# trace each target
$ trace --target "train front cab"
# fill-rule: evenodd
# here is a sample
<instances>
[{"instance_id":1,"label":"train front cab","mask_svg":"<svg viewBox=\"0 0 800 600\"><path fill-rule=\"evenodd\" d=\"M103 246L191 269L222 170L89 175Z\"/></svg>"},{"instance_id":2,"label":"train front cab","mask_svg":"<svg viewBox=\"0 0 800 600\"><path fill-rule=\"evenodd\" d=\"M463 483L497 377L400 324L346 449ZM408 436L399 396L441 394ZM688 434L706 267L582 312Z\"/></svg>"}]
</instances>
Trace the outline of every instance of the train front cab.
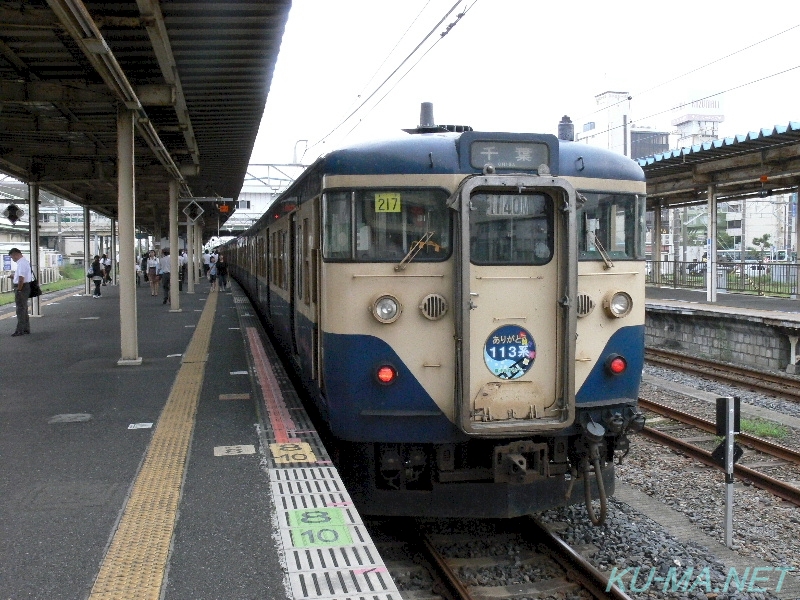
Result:
<instances>
[{"instance_id":1,"label":"train front cab","mask_svg":"<svg viewBox=\"0 0 800 600\"><path fill-rule=\"evenodd\" d=\"M353 446L346 462L356 497L365 512L392 514L466 515L489 517L513 517L583 500L587 491L595 498L613 492L613 441L626 433L632 414L625 414L619 425L611 396L593 404L595 411L576 411L575 384L579 244L576 235L576 192L566 180L547 176L478 176L468 179L449 204L458 213L454 263L458 270L455 288L456 388L453 421L468 443L423 444ZM616 429L609 438L600 422L608 414L614 414ZM386 486L387 480L403 481L403 470L409 472L411 485ZM638 390L638 376L632 371L620 377ZM428 487L419 484L421 471L430 463ZM592 356L603 355L607 348L591 348ZM514 232L516 248L505 243ZM610 374L603 370L592 382ZM622 333L616 343L629 337Z\"/></svg>"}]
</instances>

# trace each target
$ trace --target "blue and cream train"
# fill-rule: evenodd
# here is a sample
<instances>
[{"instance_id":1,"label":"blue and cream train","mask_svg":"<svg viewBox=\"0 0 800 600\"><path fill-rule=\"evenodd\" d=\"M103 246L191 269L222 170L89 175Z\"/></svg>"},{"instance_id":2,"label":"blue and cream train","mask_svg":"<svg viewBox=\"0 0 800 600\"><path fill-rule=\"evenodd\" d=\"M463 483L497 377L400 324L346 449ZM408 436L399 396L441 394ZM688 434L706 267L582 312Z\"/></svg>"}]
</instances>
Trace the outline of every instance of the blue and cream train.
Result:
<instances>
[{"instance_id":1,"label":"blue and cream train","mask_svg":"<svg viewBox=\"0 0 800 600\"><path fill-rule=\"evenodd\" d=\"M606 496L614 491L614 459L628 451L628 435L645 424L636 404L643 362L645 302L645 185L643 172L634 161L612 152L542 134L476 132L465 126L434 126L430 106L423 105L422 125L400 138L353 146L331 152L311 165L251 228L224 248L234 277L248 293L321 416L336 447L330 449L359 509L366 514L494 517L511 517L586 500L592 522L604 520Z\"/></svg>"}]
</instances>

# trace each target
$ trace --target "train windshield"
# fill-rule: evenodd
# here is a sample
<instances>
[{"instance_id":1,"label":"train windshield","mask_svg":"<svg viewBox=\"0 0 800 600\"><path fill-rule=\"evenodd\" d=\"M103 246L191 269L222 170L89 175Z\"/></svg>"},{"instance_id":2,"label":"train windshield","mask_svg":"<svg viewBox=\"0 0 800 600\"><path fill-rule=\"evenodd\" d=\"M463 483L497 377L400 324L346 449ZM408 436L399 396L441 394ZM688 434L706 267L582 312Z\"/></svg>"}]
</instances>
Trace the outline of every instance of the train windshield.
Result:
<instances>
[{"instance_id":1,"label":"train windshield","mask_svg":"<svg viewBox=\"0 0 800 600\"><path fill-rule=\"evenodd\" d=\"M330 192L325 195L325 234L323 244L323 255L326 259L351 260L366 262L401 261L416 243L422 241L422 247L414 257L415 262L447 260L450 253L450 219L446 201L449 193L440 189L415 189L376 189Z\"/></svg>"},{"instance_id":2,"label":"train windshield","mask_svg":"<svg viewBox=\"0 0 800 600\"><path fill-rule=\"evenodd\" d=\"M553 203L551 197L541 194L496 194L482 193L473 195L470 200L470 259L473 264L494 265L541 265L549 263L553 255L554 234Z\"/></svg>"},{"instance_id":3,"label":"train windshield","mask_svg":"<svg viewBox=\"0 0 800 600\"><path fill-rule=\"evenodd\" d=\"M602 260L602 252L607 253L608 257L614 260L644 260L645 228L644 224L645 206L645 195L586 192L581 192L586 198L586 203L577 211L579 255L580 260Z\"/></svg>"}]
</instances>

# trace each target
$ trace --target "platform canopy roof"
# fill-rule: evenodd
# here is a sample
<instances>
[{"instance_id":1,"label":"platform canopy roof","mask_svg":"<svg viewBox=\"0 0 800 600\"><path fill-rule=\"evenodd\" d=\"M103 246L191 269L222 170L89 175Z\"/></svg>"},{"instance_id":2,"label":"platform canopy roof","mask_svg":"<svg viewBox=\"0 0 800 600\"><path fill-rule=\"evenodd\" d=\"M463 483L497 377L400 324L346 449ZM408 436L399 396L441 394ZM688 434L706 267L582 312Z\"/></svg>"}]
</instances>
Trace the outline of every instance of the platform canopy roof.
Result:
<instances>
[{"instance_id":1,"label":"platform canopy roof","mask_svg":"<svg viewBox=\"0 0 800 600\"><path fill-rule=\"evenodd\" d=\"M242 184L267 98L291 0L118 0L111 2L72 0L0 0L0 171L43 188L107 216L117 217L117 111L120 106L135 112L136 227L153 232L157 222L166 236L169 179L181 180L181 196L237 198ZM206 233L216 232L218 215L223 223L230 213L220 215L214 205L203 203Z\"/></svg>"},{"instance_id":2,"label":"platform canopy roof","mask_svg":"<svg viewBox=\"0 0 800 600\"><path fill-rule=\"evenodd\" d=\"M659 201L663 206L707 203L709 186L714 185L715 192L719 199L761 196L796 190L800 182L800 122L792 122L785 126L778 126L718 140L649 157L637 159L644 171L647 183L648 209L652 209Z\"/></svg>"}]
</instances>

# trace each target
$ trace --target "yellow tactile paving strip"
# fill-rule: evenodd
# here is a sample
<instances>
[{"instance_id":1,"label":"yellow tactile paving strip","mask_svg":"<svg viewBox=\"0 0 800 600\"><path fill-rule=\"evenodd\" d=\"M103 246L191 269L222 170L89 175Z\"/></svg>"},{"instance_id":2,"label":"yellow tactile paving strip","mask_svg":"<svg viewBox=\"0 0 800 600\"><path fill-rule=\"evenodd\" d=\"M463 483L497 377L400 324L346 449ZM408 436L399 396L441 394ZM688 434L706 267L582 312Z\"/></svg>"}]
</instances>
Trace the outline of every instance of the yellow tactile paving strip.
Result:
<instances>
[{"instance_id":1,"label":"yellow tactile paving strip","mask_svg":"<svg viewBox=\"0 0 800 600\"><path fill-rule=\"evenodd\" d=\"M134 484L131 494L88 599L116 599L127 600L146 599L159 600L176 519L188 452L194 427L196 410L203 381L218 295L212 292L208 297L206 304L155 430L143 464Z\"/></svg>"}]
</instances>

